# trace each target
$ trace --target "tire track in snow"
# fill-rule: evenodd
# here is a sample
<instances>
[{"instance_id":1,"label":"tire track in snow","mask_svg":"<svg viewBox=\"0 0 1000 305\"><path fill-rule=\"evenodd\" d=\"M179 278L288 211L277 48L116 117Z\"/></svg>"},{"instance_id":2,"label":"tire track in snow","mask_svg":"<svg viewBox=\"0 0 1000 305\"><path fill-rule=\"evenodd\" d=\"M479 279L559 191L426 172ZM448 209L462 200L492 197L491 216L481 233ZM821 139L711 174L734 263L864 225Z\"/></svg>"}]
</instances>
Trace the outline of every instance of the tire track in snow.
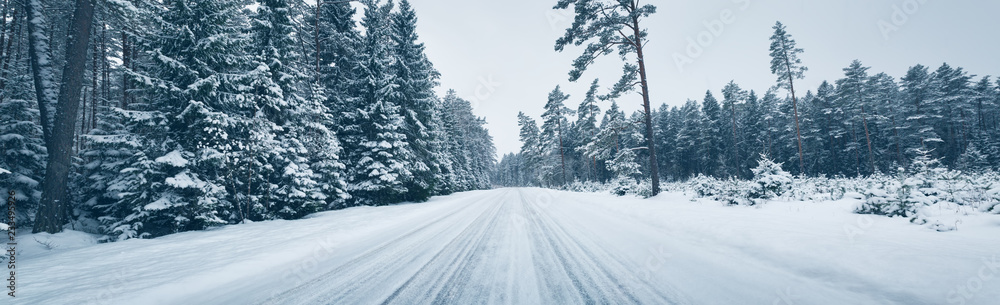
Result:
<instances>
[{"instance_id":1,"label":"tire track in snow","mask_svg":"<svg viewBox=\"0 0 1000 305\"><path fill-rule=\"evenodd\" d=\"M535 228L544 235L544 240L538 240L548 244L546 248L557 258L558 262L576 288L583 304L641 304L645 301L657 304L677 304L676 297L669 297L656 292L648 282L638 283L631 283L639 285L632 286L623 284L622 277L628 278L635 277L630 274L614 274L606 263L617 262L619 266L618 270L632 270L624 267L617 258L612 259L607 255L594 255L599 252L607 253L606 249L601 248L598 244L585 245L581 239L587 235L580 234L572 235L553 216L540 210L540 206L526 199L522 194L522 201L530 215L530 219ZM634 294L636 289L645 292L646 300L642 300Z\"/></svg>"},{"instance_id":2,"label":"tire track in snow","mask_svg":"<svg viewBox=\"0 0 1000 305\"><path fill-rule=\"evenodd\" d=\"M411 297L423 297L424 300L433 299L433 304L441 304L445 301L453 300L455 291L456 279L460 274L466 274L475 256L480 253L474 250L480 248L487 239L483 237L489 233L496 223L500 211L505 206L501 203L489 211L482 214L478 217L457 236L449 242L387 298L381 304L385 305L392 304L407 291ZM411 303L412 300L402 299L402 303Z\"/></svg>"},{"instance_id":3,"label":"tire track in snow","mask_svg":"<svg viewBox=\"0 0 1000 305\"><path fill-rule=\"evenodd\" d=\"M385 287L384 280L392 278L392 274L406 269L407 265L412 265L422 256L413 254L422 248L425 242L433 242L452 232L445 220L450 220L450 224L462 223L463 218L455 218L476 207L480 207L484 201L496 200L492 194L464 205L452 212L427 222L417 228L390 240L371 250L366 251L331 271L320 275L310 281L265 300L258 304L350 304L357 303L370 293L373 287ZM437 232L431 231L428 236L420 234L432 228L438 228ZM363 295L359 292L366 289L370 290ZM357 299L353 302L349 301L352 297Z\"/></svg>"}]
</instances>

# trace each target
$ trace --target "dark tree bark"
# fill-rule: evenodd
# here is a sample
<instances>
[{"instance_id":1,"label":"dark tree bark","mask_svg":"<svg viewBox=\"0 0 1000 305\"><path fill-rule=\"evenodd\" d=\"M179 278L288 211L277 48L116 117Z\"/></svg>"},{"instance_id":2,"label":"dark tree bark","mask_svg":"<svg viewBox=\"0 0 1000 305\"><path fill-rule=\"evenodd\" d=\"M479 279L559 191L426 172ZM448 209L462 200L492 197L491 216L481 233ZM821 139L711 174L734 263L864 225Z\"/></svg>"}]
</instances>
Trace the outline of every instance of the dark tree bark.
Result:
<instances>
[{"instance_id":1,"label":"dark tree bark","mask_svg":"<svg viewBox=\"0 0 1000 305\"><path fill-rule=\"evenodd\" d=\"M123 62L122 67L122 95L121 108L128 110L129 91L128 93L129 87L128 75L127 71L131 66L131 53L128 36L127 32L123 29L121 32L122 39L121 37L122 59Z\"/></svg>"},{"instance_id":2,"label":"dark tree bark","mask_svg":"<svg viewBox=\"0 0 1000 305\"><path fill-rule=\"evenodd\" d=\"M654 142L649 94L646 70L645 66L641 32L640 31L638 15L632 15L632 21L633 37L637 52L639 70L641 85L640 83L643 100L643 107L645 115L644 119L646 132L645 136L649 152L649 164L651 180L651 195L655 196L660 193L660 185L658 169L657 154ZM638 10L634 6L633 11Z\"/></svg>"},{"instance_id":3,"label":"dark tree bark","mask_svg":"<svg viewBox=\"0 0 1000 305\"><path fill-rule=\"evenodd\" d=\"M789 60L789 55L785 54L784 58L786 63L787 71L788 75L789 87L792 96L793 104L793 111L795 123L798 148L798 155L800 163L800 175L805 175L805 170L801 135L799 118L797 110L797 100L794 87L794 77L791 68L791 64ZM782 47L787 50L783 43Z\"/></svg>"},{"instance_id":4,"label":"dark tree bark","mask_svg":"<svg viewBox=\"0 0 1000 305\"><path fill-rule=\"evenodd\" d=\"M59 233L66 222L66 207L68 199L67 186L69 171L71 167L71 157L74 128L79 109L81 91L83 84L89 42L94 10L93 2L89 0L77 0L73 17L70 22L66 53L66 64L63 71L61 86L56 107L56 115L51 134L51 140L46 143L49 155L41 200L33 232L42 232Z\"/></svg>"},{"instance_id":5,"label":"dark tree bark","mask_svg":"<svg viewBox=\"0 0 1000 305\"><path fill-rule=\"evenodd\" d=\"M43 139L47 148L50 147L49 143L51 139L50 131L51 121L49 110L49 105L52 101L48 100L47 86L51 85L45 81L45 77L51 75L51 71L48 63L42 61L41 55L48 55L48 50L39 49L39 43L38 38L46 36L36 22L30 21L43 15L39 8L34 8L36 2L29 0L24 6L27 20L28 42L28 53L34 88L39 111L40 122L43 132Z\"/></svg>"},{"instance_id":6,"label":"dark tree bark","mask_svg":"<svg viewBox=\"0 0 1000 305\"><path fill-rule=\"evenodd\" d=\"M3 46L5 41L8 39L6 34L7 34L6 28L7 22L7 17L10 7L11 3L8 3L8 1L3 1L3 5L2 12L0 12L0 46ZM0 58L5 58L5 53L3 49L0 49ZM6 56L9 57L9 54Z\"/></svg>"},{"instance_id":7,"label":"dark tree bark","mask_svg":"<svg viewBox=\"0 0 1000 305\"><path fill-rule=\"evenodd\" d=\"M876 171L873 152L871 139L867 121L867 115L865 110L865 106L862 104L861 108L862 114L863 125L865 133L869 159L870 163L871 171L873 173Z\"/></svg>"},{"instance_id":8,"label":"dark tree bark","mask_svg":"<svg viewBox=\"0 0 1000 305\"><path fill-rule=\"evenodd\" d=\"M2 69L0 69L0 91L4 90L6 86L6 78L10 63L12 57L13 59L12 47L15 36L18 36L18 41L20 41L20 26L18 12L16 8L11 15L12 20L9 27L10 29L10 35L6 42L5 51L2 53L6 56L0 56L0 61L2 65ZM0 31L6 31L6 28L0 27ZM15 31L15 26L19 29ZM0 100L4 99L0 96ZM20 55L21 51L17 53Z\"/></svg>"},{"instance_id":9,"label":"dark tree bark","mask_svg":"<svg viewBox=\"0 0 1000 305\"><path fill-rule=\"evenodd\" d=\"M559 147L561 160L562 174L562 183L564 188L567 185L565 157L564 152L563 144L562 127L561 125L563 117L561 109L560 111L558 124L559 134L558 132L559 142Z\"/></svg>"}]
</instances>

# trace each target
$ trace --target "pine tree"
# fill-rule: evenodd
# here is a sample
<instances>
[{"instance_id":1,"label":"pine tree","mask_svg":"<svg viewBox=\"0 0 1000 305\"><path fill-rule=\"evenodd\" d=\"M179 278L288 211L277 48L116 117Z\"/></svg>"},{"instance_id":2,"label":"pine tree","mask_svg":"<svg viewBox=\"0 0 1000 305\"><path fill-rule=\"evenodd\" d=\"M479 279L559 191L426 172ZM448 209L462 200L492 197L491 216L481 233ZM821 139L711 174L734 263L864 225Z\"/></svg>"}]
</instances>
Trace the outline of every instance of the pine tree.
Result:
<instances>
[{"instance_id":1,"label":"pine tree","mask_svg":"<svg viewBox=\"0 0 1000 305\"><path fill-rule=\"evenodd\" d=\"M899 121L901 116L899 112L901 101L899 87L894 78L885 73L878 73L868 80L868 86L872 91L871 97L873 103L870 115L874 129L872 138L879 139L875 144L876 156L882 156L876 160L880 164L878 168L892 169L908 163L903 157L903 139Z\"/></svg>"},{"instance_id":2,"label":"pine tree","mask_svg":"<svg viewBox=\"0 0 1000 305\"><path fill-rule=\"evenodd\" d=\"M787 32L783 24L778 21L773 28L775 31L771 37L770 54L772 58L771 65L771 73L778 75L778 87L787 89L791 92L792 98L793 113L795 122L796 136L798 144L798 152L800 167L800 174L805 174L805 168L802 148L802 144L796 96L794 86L794 80L803 78L805 73L808 69L801 65L801 60L797 56L804 51L796 47L796 43Z\"/></svg>"},{"instance_id":3,"label":"pine tree","mask_svg":"<svg viewBox=\"0 0 1000 305\"><path fill-rule=\"evenodd\" d=\"M747 92L741 89L734 81L730 81L724 88L722 92L724 100L722 104L723 112L723 117L728 116L728 119L723 118L724 126L727 125L730 132L728 141L729 143L727 151L725 164L729 171L728 174L732 176L741 176L741 166L740 161L743 155L740 145L742 138L737 130L741 127L738 123L739 117L737 113L737 108L748 98ZM745 115L741 112L740 115Z\"/></svg>"},{"instance_id":4,"label":"pine tree","mask_svg":"<svg viewBox=\"0 0 1000 305\"><path fill-rule=\"evenodd\" d=\"M676 159L675 163L678 164L679 170L678 176L682 178L688 178L704 172L701 165L699 153L702 115L696 102L692 100L688 100L680 109L680 126L676 135Z\"/></svg>"},{"instance_id":5,"label":"pine tree","mask_svg":"<svg viewBox=\"0 0 1000 305\"><path fill-rule=\"evenodd\" d=\"M538 166L541 161L541 150L539 134L540 133L536 121L522 112L518 112L518 125L520 129L519 135L519 139L522 144L520 150L520 154L524 159L525 171L530 180L528 181L533 185L537 185L540 181L537 170Z\"/></svg>"},{"instance_id":6,"label":"pine tree","mask_svg":"<svg viewBox=\"0 0 1000 305\"><path fill-rule=\"evenodd\" d=\"M660 181L652 121L652 114L646 66L644 58L644 45L647 41L647 31L640 26L640 21L656 12L656 7L648 4L640 6L638 1L578 0L559 0L553 9L567 9L572 3L576 13L575 23L556 41L555 50L561 52L570 44L578 46L590 41L584 52L573 62L573 68L570 72L570 81L577 81L586 69L599 57L611 54L614 48L617 47L619 56L627 62L623 68L623 76L613 88L608 97L615 98L639 86L643 100L645 145L648 149L651 183L651 197L660 193ZM627 56L634 54L636 64L628 63Z\"/></svg>"},{"instance_id":7,"label":"pine tree","mask_svg":"<svg viewBox=\"0 0 1000 305\"><path fill-rule=\"evenodd\" d=\"M350 165L348 169L348 188L357 205L378 205L396 203L407 199L407 185L412 184L413 175L410 169L414 166L415 156L407 142L404 130L405 122L400 110L400 106L393 102L399 94L391 68L395 59L391 52L389 19L392 3L379 5L373 1L367 1L364 17L362 22L366 30L359 65L359 82L357 86L358 99L357 108L345 116L346 126L345 147Z\"/></svg>"},{"instance_id":8,"label":"pine tree","mask_svg":"<svg viewBox=\"0 0 1000 305\"><path fill-rule=\"evenodd\" d=\"M253 84L257 103L259 121L253 156L255 164L249 171L252 178L247 187L251 191L247 199L252 201L253 215L262 219L280 218L292 219L333 206L342 205L342 201L347 197L339 171L344 167L339 161L340 146L338 140L331 129L334 125L330 112L323 104L325 97L321 87L304 87L303 84L314 83L312 77L302 69L302 56L296 47L292 6L285 0L265 0L260 3L257 13L252 20L254 40L251 50L259 67L249 74Z\"/></svg>"},{"instance_id":9,"label":"pine tree","mask_svg":"<svg viewBox=\"0 0 1000 305\"><path fill-rule=\"evenodd\" d=\"M571 135L575 135L579 140L573 142L574 149L568 151L575 153L584 151L584 147L589 143L593 142L598 132L598 116L601 112L600 108L597 104L597 91L599 87L597 78L592 83L583 100L576 111L578 117ZM596 176L597 167L596 158L586 156L582 154L577 156L585 160L580 160L584 167L588 180L593 180Z\"/></svg>"},{"instance_id":10,"label":"pine tree","mask_svg":"<svg viewBox=\"0 0 1000 305\"><path fill-rule=\"evenodd\" d=\"M459 97L453 90L449 90L441 104L442 114L442 123L447 133L447 150L451 152L452 158L452 164L455 174L456 191L463 191L483 189L493 186L490 178L496 159L496 152L492 142L492 138L485 127L485 120L475 116L470 102Z\"/></svg>"},{"instance_id":11,"label":"pine tree","mask_svg":"<svg viewBox=\"0 0 1000 305\"><path fill-rule=\"evenodd\" d=\"M908 140L907 149L908 159L915 158L918 149L928 150L936 146L936 143L943 141L933 127L933 123L940 118L932 106L933 90L930 83L930 75L926 66L918 65L909 69L905 76L901 80L901 86L903 90L903 100L902 111L906 117L903 128L908 130L907 135Z\"/></svg>"},{"instance_id":12,"label":"pine tree","mask_svg":"<svg viewBox=\"0 0 1000 305\"><path fill-rule=\"evenodd\" d=\"M548 96L548 100L545 106L545 111L542 115L542 124L540 128L540 144L543 150L543 161L542 165L543 173L548 181L555 185L565 185L568 183L566 169L564 131L568 124L567 116L572 115L572 110L565 106L565 101L569 99L569 96L562 92L558 85Z\"/></svg>"},{"instance_id":13,"label":"pine tree","mask_svg":"<svg viewBox=\"0 0 1000 305\"><path fill-rule=\"evenodd\" d=\"M863 149L867 152L863 162L859 162L857 166L865 166L865 171L858 170L859 172L872 173L878 170L874 167L875 156L872 147L871 134L868 123L869 112L871 109L871 101L873 97L872 89L867 84L869 77L867 73L868 67L863 67L860 61L854 60L850 66L844 69L846 77L837 81L839 105L850 113L848 118L852 125L861 126L863 133L863 142L857 141L852 141L847 147L847 152L856 155L860 155Z\"/></svg>"},{"instance_id":14,"label":"pine tree","mask_svg":"<svg viewBox=\"0 0 1000 305\"><path fill-rule=\"evenodd\" d=\"M44 177L46 150L42 136L42 130L38 123L38 111L32 98L30 74L25 73L28 69L24 61L16 61L12 69L18 72L9 74L8 84L0 93L0 148L0 168L8 170L9 174L0 175L0 189L5 195L14 192L17 206L16 222L22 226L30 226L41 196L40 184ZM6 200L1 207L8 212Z\"/></svg>"},{"instance_id":15,"label":"pine tree","mask_svg":"<svg viewBox=\"0 0 1000 305\"><path fill-rule=\"evenodd\" d=\"M961 68L953 68L945 63L934 72L931 77L932 92L931 106L933 110L941 119L932 121L935 129L941 137L942 141L940 147L935 152L940 154L943 164L952 166L969 141L970 136L967 127L969 120L973 115L971 99L973 95L970 85L972 78Z\"/></svg>"},{"instance_id":16,"label":"pine tree","mask_svg":"<svg viewBox=\"0 0 1000 305\"><path fill-rule=\"evenodd\" d=\"M610 108L605 112L598 132L591 141L580 148L583 152L583 155L599 162L597 166L599 172L603 171L606 163L616 157L622 151L622 144L621 135L623 131L628 125L624 114L619 108L616 102L612 102Z\"/></svg>"},{"instance_id":17,"label":"pine tree","mask_svg":"<svg viewBox=\"0 0 1000 305\"><path fill-rule=\"evenodd\" d=\"M401 0L398 12L391 13L391 36L393 43L393 53L396 58L392 67L397 94L394 102L398 105L405 124L402 131L406 136L406 141L416 157L411 168L414 178L407 186L407 201L424 201L432 195L437 182L435 178L440 171L438 156L432 151L433 131L429 128L434 127L433 116L435 98L433 89L437 86L438 73L424 54L424 45L418 42L418 36L416 32L417 15L407 0Z\"/></svg>"},{"instance_id":18,"label":"pine tree","mask_svg":"<svg viewBox=\"0 0 1000 305\"><path fill-rule=\"evenodd\" d=\"M955 169L972 173L980 173L985 170L989 170L991 166L987 156L981 152L975 144L970 144L963 153L959 157L956 163Z\"/></svg>"},{"instance_id":19,"label":"pine tree","mask_svg":"<svg viewBox=\"0 0 1000 305\"><path fill-rule=\"evenodd\" d=\"M138 77L144 80L143 94L149 98L148 103L132 105L135 110L122 111L129 133L142 136L131 141L138 151L127 160L128 169L112 182L109 191L120 193L118 201L99 207L105 211L104 224L109 232L118 238L153 237L180 231L201 229L241 219L240 199L246 199L245 185L237 185L239 175L232 170L251 166L251 151L257 106L247 89L251 87L245 75L253 63L243 51L248 44L239 18L242 8L240 2L229 0L200 1L196 4L188 0L173 0L163 16L164 27L157 38L148 42L152 60Z\"/></svg>"},{"instance_id":20,"label":"pine tree","mask_svg":"<svg viewBox=\"0 0 1000 305\"><path fill-rule=\"evenodd\" d=\"M348 117L341 111L348 111L357 108L357 95L355 88L360 80L358 64L361 50L361 36L358 30L354 19L356 11L348 1L336 1L330 2L320 1L311 19L307 22L313 25L312 33L300 32L304 35L312 34L312 54L315 76L325 87L325 92L327 96L326 106L333 111L338 119L338 126L348 125L345 122L339 122L339 119ZM338 129L337 134L344 134L346 130Z\"/></svg>"},{"instance_id":21,"label":"pine tree","mask_svg":"<svg viewBox=\"0 0 1000 305\"><path fill-rule=\"evenodd\" d=\"M725 171L722 167L724 167L723 145L724 123L719 103L712 94L711 91L707 91L704 101L702 103L702 111L701 134L699 140L701 144L698 154L699 154L702 171L703 174L719 177L723 176Z\"/></svg>"}]
</instances>

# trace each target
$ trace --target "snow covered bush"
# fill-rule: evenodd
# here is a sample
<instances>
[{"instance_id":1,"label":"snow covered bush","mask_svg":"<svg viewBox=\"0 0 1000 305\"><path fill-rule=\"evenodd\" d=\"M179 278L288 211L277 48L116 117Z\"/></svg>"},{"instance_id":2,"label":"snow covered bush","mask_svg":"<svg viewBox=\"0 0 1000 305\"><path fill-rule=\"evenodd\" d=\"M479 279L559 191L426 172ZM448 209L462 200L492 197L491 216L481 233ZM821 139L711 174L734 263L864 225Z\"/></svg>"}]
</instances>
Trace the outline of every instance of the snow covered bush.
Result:
<instances>
[{"instance_id":1,"label":"snow covered bush","mask_svg":"<svg viewBox=\"0 0 1000 305\"><path fill-rule=\"evenodd\" d=\"M698 175L688 181L689 189L694 190L698 197L711 197L716 195L720 193L721 189L720 190L721 184L719 180L715 178L703 175Z\"/></svg>"},{"instance_id":2,"label":"snow covered bush","mask_svg":"<svg viewBox=\"0 0 1000 305\"><path fill-rule=\"evenodd\" d=\"M920 205L927 203L927 198L919 191L918 186L919 181L905 177L902 181L890 179L885 179L878 184L864 192L865 197L865 201L855 208L855 213L880 215L889 216L912 217L915 213L915 208Z\"/></svg>"},{"instance_id":3,"label":"snow covered bush","mask_svg":"<svg viewBox=\"0 0 1000 305\"><path fill-rule=\"evenodd\" d=\"M610 191L613 194L619 196L623 196L632 194L636 194L639 186L637 182L634 179L622 177L618 177L609 181Z\"/></svg>"},{"instance_id":4,"label":"snow covered bush","mask_svg":"<svg viewBox=\"0 0 1000 305\"><path fill-rule=\"evenodd\" d=\"M781 169L781 164L774 162L767 157L762 155L757 167L752 170L754 174L753 184L747 196L755 203L762 203L768 200L782 196L787 191L790 189L792 182L792 175Z\"/></svg>"},{"instance_id":5,"label":"snow covered bush","mask_svg":"<svg viewBox=\"0 0 1000 305\"><path fill-rule=\"evenodd\" d=\"M719 181L721 187L722 186L721 190L712 198L717 201L730 205L754 205L755 201L751 200L749 195L754 184L750 181L745 181L733 179L725 181Z\"/></svg>"},{"instance_id":6,"label":"snow covered bush","mask_svg":"<svg viewBox=\"0 0 1000 305\"><path fill-rule=\"evenodd\" d=\"M575 180L573 183L567 186L567 190L575 192L582 192L593 193L606 191L607 187L599 182L591 181L585 181Z\"/></svg>"}]
</instances>

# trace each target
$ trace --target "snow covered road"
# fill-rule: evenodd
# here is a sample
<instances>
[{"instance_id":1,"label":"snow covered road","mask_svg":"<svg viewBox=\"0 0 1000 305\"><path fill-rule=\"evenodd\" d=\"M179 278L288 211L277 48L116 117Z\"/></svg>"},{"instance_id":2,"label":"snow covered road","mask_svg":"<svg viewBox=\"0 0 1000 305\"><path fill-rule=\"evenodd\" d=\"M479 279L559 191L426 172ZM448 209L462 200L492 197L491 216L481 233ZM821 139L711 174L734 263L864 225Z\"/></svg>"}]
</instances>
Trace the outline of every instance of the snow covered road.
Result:
<instances>
[{"instance_id":1,"label":"snow covered road","mask_svg":"<svg viewBox=\"0 0 1000 305\"><path fill-rule=\"evenodd\" d=\"M991 304L1000 297L1000 273L997 259L1000 224L995 217L982 219L979 226L948 233L934 232L899 219L879 218L865 221L861 234L845 235L845 227L858 223L858 215L850 214L847 203L775 203L759 209L693 202L678 193L647 200L536 189L500 189L438 197L426 203L383 207L367 207L321 213L304 220L254 223L205 232L188 232L151 240L137 240L93 246L44 255L26 255L18 304Z\"/></svg>"},{"instance_id":2,"label":"snow covered road","mask_svg":"<svg viewBox=\"0 0 1000 305\"><path fill-rule=\"evenodd\" d=\"M588 231L579 223L557 218L547 209L550 197L513 189L505 189L456 207L451 212L412 229L400 231L398 236L327 273L270 299L263 304L411 304L417 301L434 304L638 304L670 304L680 300L670 288L637 277L633 270L640 270L640 265L624 258L612 248L589 237Z\"/></svg>"}]
</instances>

